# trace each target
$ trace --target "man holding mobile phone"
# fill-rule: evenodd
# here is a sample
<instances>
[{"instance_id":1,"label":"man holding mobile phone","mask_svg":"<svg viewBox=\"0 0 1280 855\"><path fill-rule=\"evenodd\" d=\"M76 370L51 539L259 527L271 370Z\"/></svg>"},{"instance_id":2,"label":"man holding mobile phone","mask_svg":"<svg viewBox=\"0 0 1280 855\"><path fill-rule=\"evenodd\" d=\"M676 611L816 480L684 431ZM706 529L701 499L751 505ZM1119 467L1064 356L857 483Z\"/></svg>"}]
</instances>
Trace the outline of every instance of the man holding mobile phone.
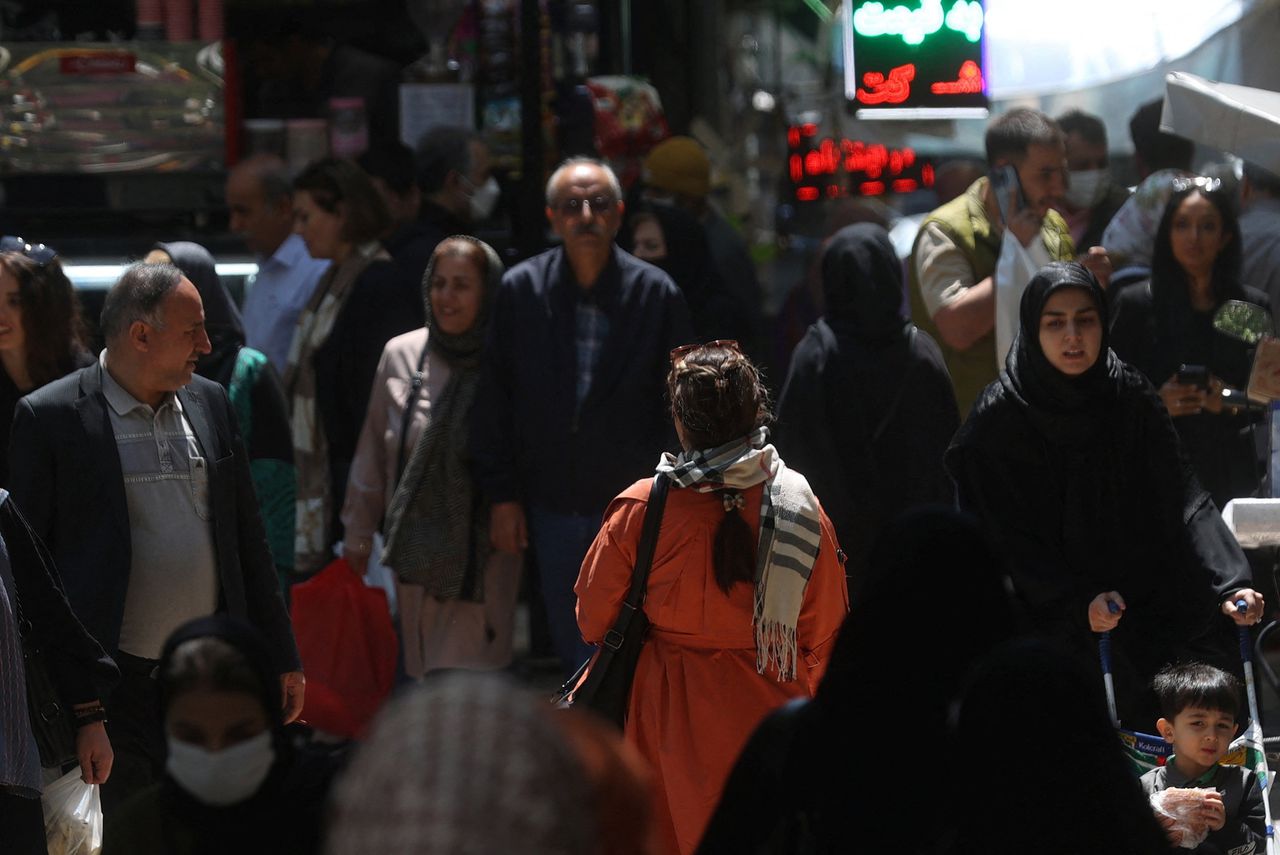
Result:
<instances>
[{"instance_id":1,"label":"man holding mobile phone","mask_svg":"<svg viewBox=\"0 0 1280 855\"><path fill-rule=\"evenodd\" d=\"M1066 223L1056 209L1062 207L1066 189L1066 164L1064 136L1054 121L1041 112L1015 108L992 121L987 130L985 144L990 175L978 179L965 193L934 211L925 220L916 239L909 270L909 291L914 321L940 343L962 414L967 413L986 385L1000 374L994 330L996 311L994 275L1006 228L1026 250L1037 267L1054 260L1074 260L1075 252Z\"/></svg>"}]
</instances>

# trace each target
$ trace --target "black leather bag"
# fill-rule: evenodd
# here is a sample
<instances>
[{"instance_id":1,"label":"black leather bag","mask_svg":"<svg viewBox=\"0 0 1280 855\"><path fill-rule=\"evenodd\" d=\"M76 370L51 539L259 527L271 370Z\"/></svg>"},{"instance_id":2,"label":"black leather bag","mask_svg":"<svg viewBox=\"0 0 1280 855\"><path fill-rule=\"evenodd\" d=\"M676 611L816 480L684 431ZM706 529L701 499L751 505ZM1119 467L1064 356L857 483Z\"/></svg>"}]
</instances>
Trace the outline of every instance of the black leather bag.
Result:
<instances>
[{"instance_id":1,"label":"black leather bag","mask_svg":"<svg viewBox=\"0 0 1280 855\"><path fill-rule=\"evenodd\" d=\"M42 645L34 639L33 626L22 617L20 598L15 597L23 648L27 703L31 728L34 734L43 768L59 768L76 760L76 734L70 709L64 704L52 679L48 661Z\"/></svg>"},{"instance_id":2,"label":"black leather bag","mask_svg":"<svg viewBox=\"0 0 1280 855\"><path fill-rule=\"evenodd\" d=\"M664 474L654 476L637 551L637 557L628 594L612 627L597 650L561 688L552 701L560 708L579 707L592 710L621 728L625 721L631 688L639 655L647 635L650 623L643 610L648 580L670 481Z\"/></svg>"}]
</instances>

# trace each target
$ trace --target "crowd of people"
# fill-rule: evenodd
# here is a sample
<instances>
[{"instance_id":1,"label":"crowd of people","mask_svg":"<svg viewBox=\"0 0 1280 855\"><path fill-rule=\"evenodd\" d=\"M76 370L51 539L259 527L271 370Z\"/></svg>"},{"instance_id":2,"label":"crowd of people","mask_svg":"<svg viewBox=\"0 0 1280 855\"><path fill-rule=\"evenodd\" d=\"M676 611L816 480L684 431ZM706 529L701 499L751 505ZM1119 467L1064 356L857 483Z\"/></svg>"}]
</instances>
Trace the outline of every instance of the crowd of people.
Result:
<instances>
[{"instance_id":1,"label":"crowd of people","mask_svg":"<svg viewBox=\"0 0 1280 855\"><path fill-rule=\"evenodd\" d=\"M0 838L18 854L43 853L38 792L72 762L102 791L106 853L836 853L867 843L923 852L1163 852L1191 834L1147 802L1185 791L1212 851L1264 851L1259 779L1217 765L1241 719L1235 629L1260 623L1267 605L1219 509L1263 489L1260 419L1227 392L1248 383L1252 348L1218 329L1214 313L1231 300L1270 310L1277 178L1250 164L1239 199L1220 179L1192 175L1186 143L1152 128L1149 107L1132 124L1143 180L1132 194L1109 180L1105 131L1096 116L1009 110L988 126L985 170L924 219L905 265L882 225L860 222L834 230L816 263L822 297L772 391L759 286L741 238L708 202L710 162L695 140L674 136L651 151L644 181L626 191L605 162L574 156L548 177L545 212L557 245L507 268L494 248L470 234L498 197L484 142L464 129L437 129L415 151L380 144L356 162L328 157L291 176L277 158L253 156L228 174L230 222L260 263L242 306L231 297L203 246L163 239L110 288L100 319L84 318L55 248L10 236L0 242L0 419L9 452L0 462L0 683ZM394 576L402 685L357 746L340 745L306 727L306 676L288 613L289 588L338 561L360 575L377 562ZM647 550L643 636L619 733L584 709L556 710L509 678L524 569L532 567L553 653L566 677L616 638L640 555ZM27 697L33 646L43 647L76 735L75 760L42 773ZM1127 769L1102 693L1096 644L1103 632L1114 641L1115 717L1174 744L1171 765L1141 782ZM1041 727L1062 746L1052 798L997 748L1012 727ZM967 781L943 799L926 793L941 767Z\"/></svg>"}]
</instances>

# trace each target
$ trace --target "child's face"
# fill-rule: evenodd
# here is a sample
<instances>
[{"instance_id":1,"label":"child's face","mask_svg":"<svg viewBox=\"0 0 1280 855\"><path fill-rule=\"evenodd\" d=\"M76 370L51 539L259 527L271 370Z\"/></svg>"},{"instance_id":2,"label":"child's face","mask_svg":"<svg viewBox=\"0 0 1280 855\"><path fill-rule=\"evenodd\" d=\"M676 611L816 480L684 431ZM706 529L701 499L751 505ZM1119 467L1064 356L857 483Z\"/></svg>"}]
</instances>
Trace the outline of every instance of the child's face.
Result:
<instances>
[{"instance_id":1,"label":"child's face","mask_svg":"<svg viewBox=\"0 0 1280 855\"><path fill-rule=\"evenodd\" d=\"M1234 716L1227 712L1196 707L1187 707L1177 714L1171 722L1164 718L1158 720L1157 727L1162 737L1173 745L1177 764L1180 770L1192 777L1198 776L1218 763L1227 750L1237 731L1237 727Z\"/></svg>"}]
</instances>

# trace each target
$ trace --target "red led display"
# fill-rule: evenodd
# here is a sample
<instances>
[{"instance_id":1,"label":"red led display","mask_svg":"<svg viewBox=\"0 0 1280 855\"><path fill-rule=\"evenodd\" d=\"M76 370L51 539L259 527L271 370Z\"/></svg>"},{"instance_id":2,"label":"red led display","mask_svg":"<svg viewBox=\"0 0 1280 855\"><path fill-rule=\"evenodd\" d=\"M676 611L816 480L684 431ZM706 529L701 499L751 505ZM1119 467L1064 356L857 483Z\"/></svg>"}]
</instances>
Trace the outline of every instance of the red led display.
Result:
<instances>
[{"instance_id":1,"label":"red led display","mask_svg":"<svg viewBox=\"0 0 1280 855\"><path fill-rule=\"evenodd\" d=\"M846 196L879 196L888 193L907 193L934 186L934 169L932 164L920 158L912 148L892 149L882 144L844 138L817 138L817 126L810 124L788 127L787 136L789 151L787 168L798 202Z\"/></svg>"}]
</instances>

